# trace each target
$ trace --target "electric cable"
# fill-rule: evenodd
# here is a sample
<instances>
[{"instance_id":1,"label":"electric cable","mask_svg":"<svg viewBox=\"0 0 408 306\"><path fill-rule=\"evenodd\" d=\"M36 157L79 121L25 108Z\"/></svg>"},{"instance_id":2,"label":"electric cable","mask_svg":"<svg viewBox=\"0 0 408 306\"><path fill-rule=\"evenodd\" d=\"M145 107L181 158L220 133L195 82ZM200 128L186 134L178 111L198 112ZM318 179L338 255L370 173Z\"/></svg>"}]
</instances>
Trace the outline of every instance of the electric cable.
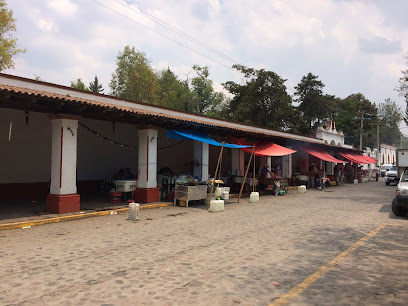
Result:
<instances>
[{"instance_id":1,"label":"electric cable","mask_svg":"<svg viewBox=\"0 0 408 306\"><path fill-rule=\"evenodd\" d=\"M144 10L138 7L138 10L131 7L132 3L126 0L120 1L122 0L112 0L123 6L135 12L169 30L206 49L216 54L221 57L234 63L235 64L240 64L239 62L224 54L193 37L172 26L172 25L158 18ZM130 6L125 5L123 2L124 2Z\"/></svg>"},{"instance_id":2,"label":"electric cable","mask_svg":"<svg viewBox=\"0 0 408 306\"><path fill-rule=\"evenodd\" d=\"M111 8L95 0L90 0L92 1L107 9L120 15L149 30L161 36L166 38L183 47L212 61L217 63L230 69L234 69L233 68L225 64L206 55L187 46L157 31L147 26L142 24L135 20Z\"/></svg>"}]
</instances>

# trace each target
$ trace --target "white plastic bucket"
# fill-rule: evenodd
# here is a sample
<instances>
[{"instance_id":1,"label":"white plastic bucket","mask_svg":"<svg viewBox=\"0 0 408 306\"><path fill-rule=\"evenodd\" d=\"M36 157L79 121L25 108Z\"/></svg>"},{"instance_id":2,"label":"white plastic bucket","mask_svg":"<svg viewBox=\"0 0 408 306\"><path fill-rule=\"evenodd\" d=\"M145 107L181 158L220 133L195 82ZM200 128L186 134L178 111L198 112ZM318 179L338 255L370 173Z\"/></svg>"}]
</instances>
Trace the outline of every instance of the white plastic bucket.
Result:
<instances>
[{"instance_id":1,"label":"white plastic bucket","mask_svg":"<svg viewBox=\"0 0 408 306\"><path fill-rule=\"evenodd\" d=\"M253 203L259 201L259 192L251 192L250 197L250 202Z\"/></svg>"},{"instance_id":2,"label":"white plastic bucket","mask_svg":"<svg viewBox=\"0 0 408 306\"><path fill-rule=\"evenodd\" d=\"M224 200L229 199L229 191L224 191L222 194L222 199Z\"/></svg>"},{"instance_id":3,"label":"white plastic bucket","mask_svg":"<svg viewBox=\"0 0 408 306\"><path fill-rule=\"evenodd\" d=\"M223 189L222 187L217 187L215 191L215 199L221 198L224 190Z\"/></svg>"},{"instance_id":4,"label":"white plastic bucket","mask_svg":"<svg viewBox=\"0 0 408 306\"><path fill-rule=\"evenodd\" d=\"M306 186L305 185L301 185L299 186L298 187L298 193L305 193L306 191Z\"/></svg>"},{"instance_id":5,"label":"white plastic bucket","mask_svg":"<svg viewBox=\"0 0 408 306\"><path fill-rule=\"evenodd\" d=\"M225 210L224 209L224 201L222 200L211 200L210 203L209 211L213 212L217 212Z\"/></svg>"},{"instance_id":6,"label":"white plastic bucket","mask_svg":"<svg viewBox=\"0 0 408 306\"><path fill-rule=\"evenodd\" d=\"M129 203L129 214L128 219L132 221L135 221L139 219L139 204L137 203L131 202L133 203Z\"/></svg>"}]
</instances>

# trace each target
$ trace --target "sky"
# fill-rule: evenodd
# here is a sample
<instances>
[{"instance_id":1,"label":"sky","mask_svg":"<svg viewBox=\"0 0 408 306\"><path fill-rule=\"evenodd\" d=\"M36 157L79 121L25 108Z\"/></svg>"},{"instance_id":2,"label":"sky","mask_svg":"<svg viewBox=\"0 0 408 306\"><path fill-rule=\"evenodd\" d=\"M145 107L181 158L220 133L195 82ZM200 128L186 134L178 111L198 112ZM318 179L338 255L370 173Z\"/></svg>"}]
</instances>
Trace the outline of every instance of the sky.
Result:
<instances>
[{"instance_id":1,"label":"sky","mask_svg":"<svg viewBox=\"0 0 408 306\"><path fill-rule=\"evenodd\" d=\"M248 67L273 71L285 79L288 93L293 95L295 87L308 72L318 76L325 86L323 92L342 98L354 93L361 93L372 102L377 104L390 97L405 111L405 100L395 91L402 71L408 68L404 56L408 54L408 0L369 1L343 0L252 0L92 0L6 0L16 19L18 46L27 50L15 59L15 68L3 71L9 74L30 78L40 77L44 81L68 86L79 77L86 85L97 76L105 89L105 93L109 93L109 83L116 68L116 56L128 45L145 53L156 72L168 67L183 80L194 76L192 65L210 66L210 76L217 90L223 90L222 83L229 81L243 82L242 75L230 67L237 63ZM401 131L408 136L408 128L402 123Z\"/></svg>"}]
</instances>

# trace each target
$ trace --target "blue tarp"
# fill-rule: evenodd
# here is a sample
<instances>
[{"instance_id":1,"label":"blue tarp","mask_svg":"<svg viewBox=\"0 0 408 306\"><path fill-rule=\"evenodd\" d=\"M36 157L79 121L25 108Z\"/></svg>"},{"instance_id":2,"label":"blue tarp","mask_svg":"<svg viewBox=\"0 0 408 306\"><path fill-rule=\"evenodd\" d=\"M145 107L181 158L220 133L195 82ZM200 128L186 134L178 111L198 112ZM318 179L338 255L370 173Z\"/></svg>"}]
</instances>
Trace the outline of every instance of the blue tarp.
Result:
<instances>
[{"instance_id":1,"label":"blue tarp","mask_svg":"<svg viewBox=\"0 0 408 306\"><path fill-rule=\"evenodd\" d=\"M222 143L216 141L207 135L203 133L199 132L186 131L178 130L167 130L167 137L172 139L185 140L189 139L198 141L210 144L211 145L218 146L222 146ZM224 143L224 147L231 148L245 148L250 147L252 146L242 145L238 145L234 144Z\"/></svg>"}]
</instances>

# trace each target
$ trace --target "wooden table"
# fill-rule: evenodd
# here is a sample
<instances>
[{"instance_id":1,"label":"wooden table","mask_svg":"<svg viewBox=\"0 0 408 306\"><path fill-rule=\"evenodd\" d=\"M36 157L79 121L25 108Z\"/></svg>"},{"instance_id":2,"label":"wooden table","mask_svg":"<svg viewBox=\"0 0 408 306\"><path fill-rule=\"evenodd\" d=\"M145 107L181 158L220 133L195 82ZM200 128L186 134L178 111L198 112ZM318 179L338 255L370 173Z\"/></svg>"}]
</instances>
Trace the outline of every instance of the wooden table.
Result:
<instances>
[{"instance_id":1,"label":"wooden table","mask_svg":"<svg viewBox=\"0 0 408 306\"><path fill-rule=\"evenodd\" d=\"M193 186L183 185L176 185L175 191L174 204L175 206L178 199L179 200L185 200L186 202L186 207L188 207L188 202L192 200L205 200L206 205L207 203L207 185L197 185Z\"/></svg>"}]
</instances>

